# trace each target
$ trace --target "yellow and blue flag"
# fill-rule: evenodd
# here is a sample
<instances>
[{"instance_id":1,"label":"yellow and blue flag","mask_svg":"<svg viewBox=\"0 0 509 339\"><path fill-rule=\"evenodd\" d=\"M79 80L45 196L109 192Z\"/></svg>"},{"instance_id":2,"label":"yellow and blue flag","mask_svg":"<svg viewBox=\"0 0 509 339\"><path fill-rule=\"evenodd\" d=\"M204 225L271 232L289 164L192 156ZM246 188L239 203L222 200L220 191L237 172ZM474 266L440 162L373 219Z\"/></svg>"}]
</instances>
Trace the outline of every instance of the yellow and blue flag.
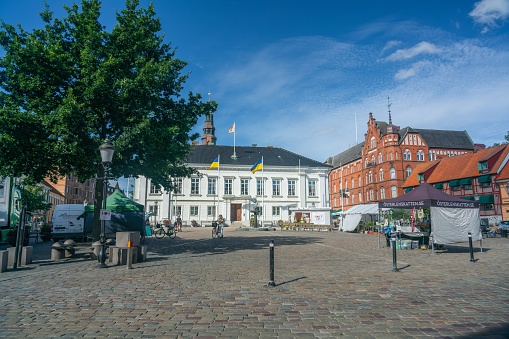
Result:
<instances>
[{"instance_id":1,"label":"yellow and blue flag","mask_svg":"<svg viewBox=\"0 0 509 339\"><path fill-rule=\"evenodd\" d=\"M218 158L217 156L211 164L210 167L207 168L207 170L219 168L219 155Z\"/></svg>"},{"instance_id":2,"label":"yellow and blue flag","mask_svg":"<svg viewBox=\"0 0 509 339\"><path fill-rule=\"evenodd\" d=\"M251 169L251 171L254 175L255 172L263 169L263 158L264 157L260 158L260 160L253 165Z\"/></svg>"}]
</instances>

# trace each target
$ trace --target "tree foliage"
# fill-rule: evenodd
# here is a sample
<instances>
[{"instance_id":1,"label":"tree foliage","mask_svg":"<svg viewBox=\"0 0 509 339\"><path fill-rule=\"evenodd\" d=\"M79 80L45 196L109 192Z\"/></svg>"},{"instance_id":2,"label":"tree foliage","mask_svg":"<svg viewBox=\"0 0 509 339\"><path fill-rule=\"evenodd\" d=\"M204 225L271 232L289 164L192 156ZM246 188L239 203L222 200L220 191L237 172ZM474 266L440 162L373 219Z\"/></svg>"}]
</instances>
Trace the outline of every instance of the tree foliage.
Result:
<instances>
[{"instance_id":1,"label":"tree foliage","mask_svg":"<svg viewBox=\"0 0 509 339\"><path fill-rule=\"evenodd\" d=\"M45 189L41 186L26 181L20 183L17 188L19 189L22 202L26 207L27 213L31 214L37 211L42 211L46 212L51 208L52 204L47 202Z\"/></svg>"},{"instance_id":2,"label":"tree foliage","mask_svg":"<svg viewBox=\"0 0 509 339\"><path fill-rule=\"evenodd\" d=\"M48 6L41 14L45 27L29 32L2 22L0 30L0 45L6 53L0 60L0 176L26 176L37 181L47 177L53 180L68 174L74 174L82 180L93 177L101 171L98 147L108 137L116 148L111 172L115 177L143 175L166 188L172 188L169 176L178 177L190 175L194 170L185 166L185 159L196 136L189 133L203 113L215 111L217 105L213 102L201 102L201 95L190 92L185 99L180 93L188 76L182 72L187 63L176 58L174 49L164 41L159 20L152 5L147 8L139 8L139 0L126 0L125 9L116 14L117 21L110 33L99 22L101 4L100 0L82 0L81 5L66 6L67 18L55 19Z\"/></svg>"}]
</instances>

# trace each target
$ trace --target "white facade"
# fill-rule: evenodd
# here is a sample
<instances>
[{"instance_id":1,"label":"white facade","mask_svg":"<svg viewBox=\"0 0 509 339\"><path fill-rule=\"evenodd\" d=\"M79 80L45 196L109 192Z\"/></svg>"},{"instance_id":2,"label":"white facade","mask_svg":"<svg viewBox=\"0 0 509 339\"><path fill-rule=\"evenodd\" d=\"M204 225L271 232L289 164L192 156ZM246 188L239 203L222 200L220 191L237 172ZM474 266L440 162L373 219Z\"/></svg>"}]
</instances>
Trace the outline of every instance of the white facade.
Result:
<instances>
[{"instance_id":1,"label":"white facade","mask_svg":"<svg viewBox=\"0 0 509 339\"><path fill-rule=\"evenodd\" d=\"M195 168L199 171L200 175L194 175L190 178L180 178L182 188L180 193L168 192L156 189L144 176L135 180L133 200L145 206L145 212L158 210L157 216L150 219L151 223L158 222L167 219L174 222L177 214L181 214L184 225L190 225L193 219L201 226L209 226L221 213L229 225L233 222L241 223L245 226L249 226L253 211L256 207L263 212L257 217L259 225L275 224L279 220L290 221L291 215L290 209L320 207L329 207L328 200L328 167L283 166L279 167L265 164L263 170L253 174L250 170L251 166L239 165L220 164L220 169L207 170L211 163L203 164L189 163L188 166ZM264 192L260 191L263 183Z\"/></svg>"}]
</instances>

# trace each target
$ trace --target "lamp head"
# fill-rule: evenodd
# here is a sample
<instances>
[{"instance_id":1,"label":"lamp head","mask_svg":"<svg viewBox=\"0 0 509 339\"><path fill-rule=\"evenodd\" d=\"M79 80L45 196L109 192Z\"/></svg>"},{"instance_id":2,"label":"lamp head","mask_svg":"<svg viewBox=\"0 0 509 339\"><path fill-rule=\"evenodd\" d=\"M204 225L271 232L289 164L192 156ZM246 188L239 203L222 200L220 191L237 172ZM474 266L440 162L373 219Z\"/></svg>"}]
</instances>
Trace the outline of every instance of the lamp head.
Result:
<instances>
[{"instance_id":1,"label":"lamp head","mask_svg":"<svg viewBox=\"0 0 509 339\"><path fill-rule=\"evenodd\" d=\"M99 148L101 156L101 159L102 163L108 164L112 162L112 160L115 149L110 140L109 139L105 139L103 143Z\"/></svg>"}]
</instances>

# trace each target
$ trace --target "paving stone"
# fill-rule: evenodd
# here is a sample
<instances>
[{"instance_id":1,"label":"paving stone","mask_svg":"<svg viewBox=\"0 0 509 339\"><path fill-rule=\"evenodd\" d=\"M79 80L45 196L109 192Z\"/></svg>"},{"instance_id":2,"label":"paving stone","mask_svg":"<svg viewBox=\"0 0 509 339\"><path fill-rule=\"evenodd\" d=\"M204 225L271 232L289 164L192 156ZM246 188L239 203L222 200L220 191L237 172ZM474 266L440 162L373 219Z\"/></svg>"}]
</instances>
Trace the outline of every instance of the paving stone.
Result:
<instances>
[{"instance_id":1,"label":"paving stone","mask_svg":"<svg viewBox=\"0 0 509 339\"><path fill-rule=\"evenodd\" d=\"M509 331L509 266L501 263L509 263L509 239L499 238L484 241L484 250L475 249L476 263L470 263L468 244L448 245L445 251L412 250L396 251L400 272L393 272L392 251L388 248L378 248L376 236L331 232L240 232L227 228L225 238L214 242L207 228L192 228L178 234L176 239L145 239L149 254L146 262L134 264L131 271L120 265L98 270L97 263L88 256L86 246L78 247L76 258L63 260L55 264L50 261L50 245L43 243L33 244L33 260L28 269L9 270L0 274L0 337L12 338L27 337L99 338L109 336L113 338L348 338L439 338L472 337L506 338ZM275 240L275 287L266 286L269 279L269 241Z\"/></svg>"}]
</instances>

